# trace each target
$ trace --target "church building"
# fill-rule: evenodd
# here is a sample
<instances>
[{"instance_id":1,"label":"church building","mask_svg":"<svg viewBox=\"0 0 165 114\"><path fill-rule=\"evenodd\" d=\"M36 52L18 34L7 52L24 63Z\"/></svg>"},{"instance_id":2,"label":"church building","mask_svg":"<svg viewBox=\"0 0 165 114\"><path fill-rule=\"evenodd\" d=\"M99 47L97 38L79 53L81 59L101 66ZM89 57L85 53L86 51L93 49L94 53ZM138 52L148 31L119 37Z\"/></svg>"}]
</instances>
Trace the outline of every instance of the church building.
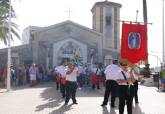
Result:
<instances>
[{"instance_id":1,"label":"church building","mask_svg":"<svg viewBox=\"0 0 165 114\"><path fill-rule=\"evenodd\" d=\"M105 65L110 64L113 59L118 59L120 46L120 12L121 4L116 3L108 1L104 1L102 2L96 2L91 10L93 18L93 25L92 29L76 23L69 20L53 25L45 27L40 27L30 26L25 29L24 30L22 38L22 45L13 47L12 46L11 51L12 63L16 65L21 63L28 64L34 63L38 64L42 64L46 66L55 66L60 64L63 60L72 58L77 51L82 59L83 63L101 63ZM1 65L7 64L7 49L0 49L0 59Z\"/></svg>"}]
</instances>

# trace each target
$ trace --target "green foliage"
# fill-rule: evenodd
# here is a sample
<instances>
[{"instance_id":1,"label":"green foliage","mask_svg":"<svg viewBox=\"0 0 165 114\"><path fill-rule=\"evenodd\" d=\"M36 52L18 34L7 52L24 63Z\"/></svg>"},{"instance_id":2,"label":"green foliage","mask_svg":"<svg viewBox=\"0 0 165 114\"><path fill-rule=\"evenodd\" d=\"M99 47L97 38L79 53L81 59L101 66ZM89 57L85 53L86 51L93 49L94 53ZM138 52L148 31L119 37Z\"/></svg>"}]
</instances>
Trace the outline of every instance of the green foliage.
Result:
<instances>
[{"instance_id":1,"label":"green foliage","mask_svg":"<svg viewBox=\"0 0 165 114\"><path fill-rule=\"evenodd\" d=\"M9 35L9 9L10 3L9 5L9 0L0 0L0 39L3 43L4 41L4 43L6 46L8 41ZM20 38L20 37L17 31L18 31L18 25L13 22L11 22L11 29L12 35L15 35L19 40ZM16 17L13 7L11 7L11 18L16 18ZM13 36L11 36L11 40L13 40Z\"/></svg>"},{"instance_id":2,"label":"green foliage","mask_svg":"<svg viewBox=\"0 0 165 114\"><path fill-rule=\"evenodd\" d=\"M76 65L80 65L83 64L83 60L82 57L78 56L74 56L71 61L75 63Z\"/></svg>"}]
</instances>

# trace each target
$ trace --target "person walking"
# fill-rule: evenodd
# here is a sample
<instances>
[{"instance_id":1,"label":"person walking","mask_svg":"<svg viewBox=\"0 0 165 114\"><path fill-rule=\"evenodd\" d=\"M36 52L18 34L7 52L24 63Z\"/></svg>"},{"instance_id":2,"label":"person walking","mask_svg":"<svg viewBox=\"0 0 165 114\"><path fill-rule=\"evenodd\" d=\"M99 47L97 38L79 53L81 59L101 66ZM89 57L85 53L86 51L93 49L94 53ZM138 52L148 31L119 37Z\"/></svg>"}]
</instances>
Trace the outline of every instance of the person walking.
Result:
<instances>
[{"instance_id":1,"label":"person walking","mask_svg":"<svg viewBox=\"0 0 165 114\"><path fill-rule=\"evenodd\" d=\"M117 81L119 85L119 114L124 114L124 110L125 104L126 101L127 109L127 114L132 114L132 104L134 93L134 86L133 84L135 80L134 78L132 69L130 70L128 70L128 68L127 64L123 63L120 63L121 67L121 71L119 72L117 77L118 77Z\"/></svg>"},{"instance_id":2,"label":"person walking","mask_svg":"<svg viewBox=\"0 0 165 114\"><path fill-rule=\"evenodd\" d=\"M105 83L106 88L105 90L103 103L100 105L103 106L103 107L107 105L109 96L111 92L111 107L114 108L115 106L115 99L117 91L117 89L118 85L116 81L119 70L121 69L118 65L118 60L113 60L112 64L107 66L104 72L106 77L106 85Z\"/></svg>"},{"instance_id":3,"label":"person walking","mask_svg":"<svg viewBox=\"0 0 165 114\"><path fill-rule=\"evenodd\" d=\"M70 99L71 96L73 103L74 104L78 104L76 100L76 91L78 86L77 83L77 76L79 76L79 72L78 69L73 62L69 62L68 67L66 70L66 76L65 74L66 78L66 92L65 105L67 105Z\"/></svg>"},{"instance_id":4,"label":"person walking","mask_svg":"<svg viewBox=\"0 0 165 114\"><path fill-rule=\"evenodd\" d=\"M57 78L60 78L60 90L62 94L62 97L65 98L66 94L66 81L65 77L66 79L65 74L68 62L67 61L63 61L61 65L59 66L57 70L59 74L59 77Z\"/></svg>"}]
</instances>

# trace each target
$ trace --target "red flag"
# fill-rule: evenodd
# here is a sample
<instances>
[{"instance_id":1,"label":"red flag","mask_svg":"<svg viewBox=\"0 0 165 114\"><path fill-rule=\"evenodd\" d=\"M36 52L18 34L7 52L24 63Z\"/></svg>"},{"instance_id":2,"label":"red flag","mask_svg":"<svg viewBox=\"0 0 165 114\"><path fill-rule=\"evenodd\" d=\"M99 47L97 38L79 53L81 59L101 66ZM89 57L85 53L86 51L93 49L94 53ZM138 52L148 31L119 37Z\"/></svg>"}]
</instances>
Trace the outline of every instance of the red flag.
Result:
<instances>
[{"instance_id":1,"label":"red flag","mask_svg":"<svg viewBox=\"0 0 165 114\"><path fill-rule=\"evenodd\" d=\"M121 49L121 59L125 59L129 62L133 64L139 62L140 60L145 61L147 58L147 25L145 24L143 25L139 24L135 24L129 23L131 24L123 23L122 28L122 32Z\"/></svg>"}]
</instances>

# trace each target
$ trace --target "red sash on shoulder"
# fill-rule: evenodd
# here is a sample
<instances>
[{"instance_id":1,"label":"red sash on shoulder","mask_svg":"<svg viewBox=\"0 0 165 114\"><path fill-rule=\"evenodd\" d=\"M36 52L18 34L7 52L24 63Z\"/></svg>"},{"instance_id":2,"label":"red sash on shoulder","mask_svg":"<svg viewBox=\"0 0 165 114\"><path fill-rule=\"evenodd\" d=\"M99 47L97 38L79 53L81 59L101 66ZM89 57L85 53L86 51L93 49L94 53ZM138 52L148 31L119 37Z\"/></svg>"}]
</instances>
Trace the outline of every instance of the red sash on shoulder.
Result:
<instances>
[{"instance_id":1,"label":"red sash on shoulder","mask_svg":"<svg viewBox=\"0 0 165 114\"><path fill-rule=\"evenodd\" d=\"M92 73L91 80L92 84L99 84L99 76L94 73L93 75Z\"/></svg>"}]
</instances>

